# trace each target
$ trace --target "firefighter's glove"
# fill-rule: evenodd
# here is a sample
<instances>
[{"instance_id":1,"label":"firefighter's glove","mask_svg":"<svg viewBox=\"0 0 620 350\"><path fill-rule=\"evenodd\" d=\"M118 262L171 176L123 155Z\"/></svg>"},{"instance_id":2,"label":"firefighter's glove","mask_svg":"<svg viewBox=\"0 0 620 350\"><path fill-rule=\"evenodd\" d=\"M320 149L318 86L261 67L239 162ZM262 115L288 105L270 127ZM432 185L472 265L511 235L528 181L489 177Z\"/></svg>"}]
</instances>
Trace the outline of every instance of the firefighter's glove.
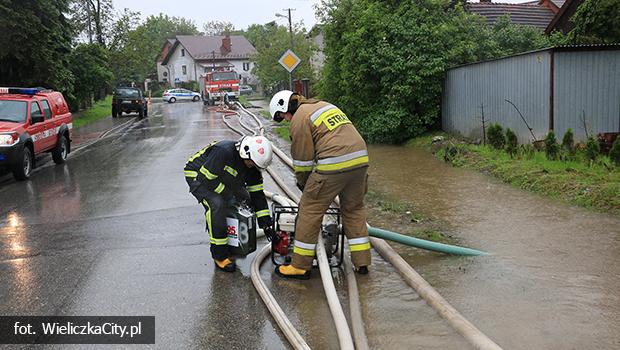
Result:
<instances>
[{"instance_id":1,"label":"firefighter's glove","mask_svg":"<svg viewBox=\"0 0 620 350\"><path fill-rule=\"evenodd\" d=\"M274 230L273 226L267 226L263 228L263 229L265 236L266 237L268 241L272 241L276 235Z\"/></svg>"},{"instance_id":2,"label":"firefighter's glove","mask_svg":"<svg viewBox=\"0 0 620 350\"><path fill-rule=\"evenodd\" d=\"M257 219L259 227L265 229L263 228L269 227L273 227L273 221L271 217L269 216L262 216Z\"/></svg>"},{"instance_id":3,"label":"firefighter's glove","mask_svg":"<svg viewBox=\"0 0 620 350\"><path fill-rule=\"evenodd\" d=\"M305 184L302 184L298 182L297 181L296 185L299 190L303 192L305 187Z\"/></svg>"},{"instance_id":4,"label":"firefighter's glove","mask_svg":"<svg viewBox=\"0 0 620 350\"><path fill-rule=\"evenodd\" d=\"M239 190L240 191L235 192L234 197L235 197L237 202L240 203L249 203L251 198L249 193L247 190L243 189Z\"/></svg>"}]
</instances>

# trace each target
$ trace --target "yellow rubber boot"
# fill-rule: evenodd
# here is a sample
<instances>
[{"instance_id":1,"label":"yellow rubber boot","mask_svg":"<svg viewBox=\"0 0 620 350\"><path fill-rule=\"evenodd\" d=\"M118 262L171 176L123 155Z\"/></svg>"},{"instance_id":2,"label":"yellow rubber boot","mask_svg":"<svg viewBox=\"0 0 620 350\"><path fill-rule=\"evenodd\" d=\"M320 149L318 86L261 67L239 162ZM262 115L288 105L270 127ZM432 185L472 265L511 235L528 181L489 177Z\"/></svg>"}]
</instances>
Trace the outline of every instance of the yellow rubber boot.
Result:
<instances>
[{"instance_id":1,"label":"yellow rubber boot","mask_svg":"<svg viewBox=\"0 0 620 350\"><path fill-rule=\"evenodd\" d=\"M219 269L224 271L227 272L234 272L236 269L236 263L228 258L227 258L223 260L214 260L216 265Z\"/></svg>"},{"instance_id":2,"label":"yellow rubber boot","mask_svg":"<svg viewBox=\"0 0 620 350\"><path fill-rule=\"evenodd\" d=\"M310 278L310 270L305 270L296 268L291 265L281 265L275 269L276 274L282 277L287 278L301 279L306 280Z\"/></svg>"}]
</instances>

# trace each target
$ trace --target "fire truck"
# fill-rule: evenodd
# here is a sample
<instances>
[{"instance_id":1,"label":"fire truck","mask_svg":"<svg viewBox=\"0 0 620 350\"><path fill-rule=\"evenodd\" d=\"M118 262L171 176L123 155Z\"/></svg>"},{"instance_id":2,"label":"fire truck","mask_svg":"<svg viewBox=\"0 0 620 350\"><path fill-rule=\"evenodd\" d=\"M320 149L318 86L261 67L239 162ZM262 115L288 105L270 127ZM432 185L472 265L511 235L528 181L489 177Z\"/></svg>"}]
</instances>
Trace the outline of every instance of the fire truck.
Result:
<instances>
[{"instance_id":1,"label":"fire truck","mask_svg":"<svg viewBox=\"0 0 620 350\"><path fill-rule=\"evenodd\" d=\"M7 169L12 171L14 176L17 180L25 180L29 178L35 165L35 157L47 152L51 153L54 162L60 164L64 162L70 150L72 122L72 115L64 98L60 92L33 88L0 88L0 169Z\"/></svg>"},{"instance_id":2,"label":"fire truck","mask_svg":"<svg viewBox=\"0 0 620 350\"><path fill-rule=\"evenodd\" d=\"M240 82L239 75L234 70L226 69L221 70L216 70L208 73L200 79L199 83L200 85L201 95L204 105L214 105L217 100L223 99L227 95L229 99L238 99L240 95Z\"/></svg>"}]
</instances>

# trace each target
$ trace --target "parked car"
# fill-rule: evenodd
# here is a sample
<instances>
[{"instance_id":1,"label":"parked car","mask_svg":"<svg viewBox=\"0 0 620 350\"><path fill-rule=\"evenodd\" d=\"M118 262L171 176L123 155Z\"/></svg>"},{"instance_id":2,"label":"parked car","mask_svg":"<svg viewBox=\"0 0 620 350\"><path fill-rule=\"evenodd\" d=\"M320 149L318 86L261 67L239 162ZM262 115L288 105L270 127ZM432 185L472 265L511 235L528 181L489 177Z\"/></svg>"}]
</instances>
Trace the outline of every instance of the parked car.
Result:
<instances>
[{"instance_id":1,"label":"parked car","mask_svg":"<svg viewBox=\"0 0 620 350\"><path fill-rule=\"evenodd\" d=\"M174 103L178 100L190 100L194 102L200 101L201 97L200 93L185 89L181 88L171 89L164 91L163 96L164 101L170 103Z\"/></svg>"},{"instance_id":2,"label":"parked car","mask_svg":"<svg viewBox=\"0 0 620 350\"><path fill-rule=\"evenodd\" d=\"M240 88L240 94L243 95L250 95L253 93L253 89L251 86L247 85L241 85Z\"/></svg>"},{"instance_id":3,"label":"parked car","mask_svg":"<svg viewBox=\"0 0 620 350\"><path fill-rule=\"evenodd\" d=\"M112 106L112 117L115 118L122 115L123 112L128 113L137 112L140 118L148 116L148 104L141 90L137 88L129 87L118 87L113 91Z\"/></svg>"},{"instance_id":4,"label":"parked car","mask_svg":"<svg viewBox=\"0 0 620 350\"><path fill-rule=\"evenodd\" d=\"M35 88L0 88L0 168L11 171L17 180L25 180L29 178L35 166L35 157L47 152L51 153L54 162L58 164L64 163L70 151L72 120L72 115L64 98L60 92Z\"/></svg>"}]
</instances>

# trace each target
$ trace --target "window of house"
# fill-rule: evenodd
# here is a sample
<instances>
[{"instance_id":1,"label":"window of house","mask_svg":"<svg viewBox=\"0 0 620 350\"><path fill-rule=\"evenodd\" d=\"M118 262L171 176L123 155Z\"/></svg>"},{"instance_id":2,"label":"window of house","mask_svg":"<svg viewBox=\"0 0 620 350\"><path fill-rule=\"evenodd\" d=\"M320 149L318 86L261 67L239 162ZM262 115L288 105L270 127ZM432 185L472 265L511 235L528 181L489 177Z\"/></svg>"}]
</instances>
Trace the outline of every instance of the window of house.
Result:
<instances>
[{"instance_id":1,"label":"window of house","mask_svg":"<svg viewBox=\"0 0 620 350\"><path fill-rule=\"evenodd\" d=\"M184 64L182 67L182 74L185 75L187 74L187 68Z\"/></svg>"},{"instance_id":2,"label":"window of house","mask_svg":"<svg viewBox=\"0 0 620 350\"><path fill-rule=\"evenodd\" d=\"M245 71L249 71L250 69L250 63L248 62L244 62L243 65L243 70Z\"/></svg>"},{"instance_id":3,"label":"window of house","mask_svg":"<svg viewBox=\"0 0 620 350\"><path fill-rule=\"evenodd\" d=\"M181 49L181 56L184 57L185 55L185 49Z\"/></svg>"},{"instance_id":4,"label":"window of house","mask_svg":"<svg viewBox=\"0 0 620 350\"><path fill-rule=\"evenodd\" d=\"M166 77L168 76L168 72L163 72L163 76Z\"/></svg>"}]
</instances>

